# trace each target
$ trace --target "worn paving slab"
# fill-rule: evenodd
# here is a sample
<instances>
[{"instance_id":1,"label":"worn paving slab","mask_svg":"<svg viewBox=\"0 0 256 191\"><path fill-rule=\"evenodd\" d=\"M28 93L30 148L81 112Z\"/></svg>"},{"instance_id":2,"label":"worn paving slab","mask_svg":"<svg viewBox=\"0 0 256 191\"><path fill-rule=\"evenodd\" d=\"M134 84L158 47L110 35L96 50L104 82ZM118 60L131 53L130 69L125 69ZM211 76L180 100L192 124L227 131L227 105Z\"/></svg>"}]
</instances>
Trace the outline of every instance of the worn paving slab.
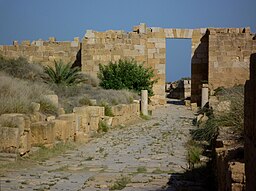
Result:
<instances>
[{"instance_id":1,"label":"worn paving slab","mask_svg":"<svg viewBox=\"0 0 256 191\"><path fill-rule=\"evenodd\" d=\"M126 185L122 190L127 191L135 190L138 191L149 191L174 190L176 189L166 186L172 173L182 173L187 166L185 144L189 137L189 129L193 128L192 123L193 113L184 106L176 105L168 105L154 111L151 119L126 127L113 129L99 138L96 138L88 143L57 157L45 161L35 166L17 171L8 172L4 177L1 177L1 191L14 190L24 190L28 191L33 190L47 190L66 191L70 190L79 191L85 191L110 190L119 179L119 186L123 184L127 180Z\"/></svg>"}]
</instances>

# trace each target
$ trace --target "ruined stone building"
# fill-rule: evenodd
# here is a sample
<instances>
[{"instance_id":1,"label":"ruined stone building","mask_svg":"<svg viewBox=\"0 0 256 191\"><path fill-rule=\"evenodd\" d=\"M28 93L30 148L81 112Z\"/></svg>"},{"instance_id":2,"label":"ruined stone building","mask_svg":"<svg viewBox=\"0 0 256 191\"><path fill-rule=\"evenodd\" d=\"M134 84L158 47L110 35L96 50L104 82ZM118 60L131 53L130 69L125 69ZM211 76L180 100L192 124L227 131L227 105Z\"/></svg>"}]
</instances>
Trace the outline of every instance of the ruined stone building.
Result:
<instances>
[{"instance_id":1,"label":"ruined stone building","mask_svg":"<svg viewBox=\"0 0 256 191\"><path fill-rule=\"evenodd\" d=\"M77 37L72 42L59 42L52 38L47 41L38 40L31 43L28 41L24 41L19 44L15 40L11 46L0 46L0 54L7 57L14 58L21 56L25 57L31 62L40 62L46 65L51 65L56 60L62 59L65 62L74 62L82 67L82 71L88 73L93 76L96 76L99 69L99 64L107 64L111 61L116 61L123 58L133 58L137 61L153 68L158 79L158 83L153 86L155 96L151 99L153 104L165 104L165 93L166 39L170 38L179 39L192 39L191 72L191 101L200 104L201 86L202 83L208 83L211 92L219 86L229 87L238 84L244 84L249 76L249 58L252 53L256 52L256 42L254 34L252 34L249 28L211 28L189 29L178 29L170 28L148 27L144 23L134 27L132 32L126 32L119 30L113 30L102 32L87 30L85 35L81 42Z\"/></svg>"}]
</instances>

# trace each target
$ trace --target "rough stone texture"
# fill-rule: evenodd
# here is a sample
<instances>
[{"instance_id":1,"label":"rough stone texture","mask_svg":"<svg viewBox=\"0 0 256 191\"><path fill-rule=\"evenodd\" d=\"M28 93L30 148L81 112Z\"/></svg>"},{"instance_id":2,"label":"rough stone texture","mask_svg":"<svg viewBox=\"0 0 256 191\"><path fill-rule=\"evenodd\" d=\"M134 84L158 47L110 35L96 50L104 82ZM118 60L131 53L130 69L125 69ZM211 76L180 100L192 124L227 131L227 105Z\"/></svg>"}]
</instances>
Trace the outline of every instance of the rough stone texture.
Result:
<instances>
[{"instance_id":1,"label":"rough stone texture","mask_svg":"<svg viewBox=\"0 0 256 191\"><path fill-rule=\"evenodd\" d=\"M195 102L199 105L201 105L200 100L201 102L201 84L207 82L208 80L208 54L209 50L208 31L205 29L195 29L193 30L192 39L192 53L191 58L192 56L191 63L191 103Z\"/></svg>"},{"instance_id":2,"label":"rough stone texture","mask_svg":"<svg viewBox=\"0 0 256 191\"><path fill-rule=\"evenodd\" d=\"M232 128L225 127L221 128L221 126L219 130L219 135L217 139L216 150L215 148L216 154L216 162L215 160L216 172L215 172L217 179L218 187L218 191L237 191L235 190L241 191L245 189L245 173L243 160L244 158L244 151L243 146L242 144L238 142L239 138L240 135L236 135L233 131Z\"/></svg>"},{"instance_id":3,"label":"rough stone texture","mask_svg":"<svg viewBox=\"0 0 256 191\"><path fill-rule=\"evenodd\" d=\"M59 105L58 99L58 96L56 94L53 94L49 95L45 95L46 99L50 101L57 109Z\"/></svg>"},{"instance_id":4,"label":"rough stone texture","mask_svg":"<svg viewBox=\"0 0 256 191\"><path fill-rule=\"evenodd\" d=\"M40 122L32 123L31 126L31 135L32 139L31 142L32 146L40 145L53 146L55 142L55 135L56 135L55 131L55 127L53 123L51 122L42 121Z\"/></svg>"},{"instance_id":5,"label":"rough stone texture","mask_svg":"<svg viewBox=\"0 0 256 191\"><path fill-rule=\"evenodd\" d=\"M113 126L123 125L138 119L140 112L140 108L139 103L135 103L126 105L124 104L113 106L113 112L114 116L112 117L105 116L104 107L94 106L74 107L74 112L69 114L63 114L57 117L53 116L46 116L38 112L40 105L35 103L36 108L33 114L28 115L16 113L10 114L4 114L0 116L0 152L16 153L22 156L29 152L32 146L42 145L47 146L53 146L56 141L60 141L67 142L65 141L87 142L89 137L95 134L98 129L98 127L100 120L104 120L108 125Z\"/></svg>"},{"instance_id":6,"label":"rough stone texture","mask_svg":"<svg viewBox=\"0 0 256 191\"><path fill-rule=\"evenodd\" d=\"M17 153L17 150L19 146L19 137L20 137L19 133L19 129L17 128L8 127L4 127L0 126L0 133L1 137L0 142L0 151L2 152L13 153Z\"/></svg>"},{"instance_id":7,"label":"rough stone texture","mask_svg":"<svg viewBox=\"0 0 256 191\"><path fill-rule=\"evenodd\" d=\"M48 65L53 66L54 64L54 60L58 61L61 60L65 63L69 62L73 63L77 60L77 56L79 52L80 48L80 46L79 39L75 38L74 37L74 41L68 42L62 42L56 41L55 37L51 37L50 36L49 41L38 40L31 43L28 41L24 41L19 44L17 41L14 41L13 45L5 45L0 48L0 54L6 57L11 58L17 58L22 56L23 57L27 58L29 62L33 63L34 62L39 62L43 64L44 65Z\"/></svg>"},{"instance_id":8,"label":"rough stone texture","mask_svg":"<svg viewBox=\"0 0 256 191\"><path fill-rule=\"evenodd\" d=\"M133 103L128 105L122 104L115 106L112 107L112 111L114 116L110 119L111 121L111 123L109 122L111 126L116 127L114 126L125 124L137 119L140 114L140 107L139 103Z\"/></svg>"},{"instance_id":9,"label":"rough stone texture","mask_svg":"<svg viewBox=\"0 0 256 191\"><path fill-rule=\"evenodd\" d=\"M250 58L250 80L247 81L245 87L245 106L244 104L245 114L245 162L246 184L246 191L255 191L256 189L255 179L256 175L256 121L256 112L255 114L256 108L256 91L255 93L256 87L256 54L252 54Z\"/></svg>"},{"instance_id":10,"label":"rough stone texture","mask_svg":"<svg viewBox=\"0 0 256 191\"><path fill-rule=\"evenodd\" d=\"M14 113L12 114L4 114L0 116L0 127L1 131L0 135L1 145L1 151L8 152L13 152L18 153L22 155L26 153L30 150L31 146L30 122L29 118L23 114L20 114Z\"/></svg>"},{"instance_id":11,"label":"rough stone texture","mask_svg":"<svg viewBox=\"0 0 256 191\"><path fill-rule=\"evenodd\" d=\"M254 40L249 28L236 28L214 29L209 29L209 59L208 78L210 89L213 90L220 86L227 87L231 87L238 84L244 84L249 77L249 69L250 55L256 52L256 40Z\"/></svg>"},{"instance_id":12,"label":"rough stone texture","mask_svg":"<svg viewBox=\"0 0 256 191\"><path fill-rule=\"evenodd\" d=\"M69 140L72 140L73 135L74 137L74 132L72 132L72 123L71 123L67 120L62 120L56 119L52 121L54 123L55 131L56 134L55 137L57 140L65 142Z\"/></svg>"},{"instance_id":13,"label":"rough stone texture","mask_svg":"<svg viewBox=\"0 0 256 191\"><path fill-rule=\"evenodd\" d=\"M81 107L75 107L73 110L74 113L77 119L77 123L79 123L77 126L78 129L77 130L82 132L88 135L95 133L98 129L98 125L101 118L103 118L104 114L104 107L94 106L85 106Z\"/></svg>"}]
</instances>

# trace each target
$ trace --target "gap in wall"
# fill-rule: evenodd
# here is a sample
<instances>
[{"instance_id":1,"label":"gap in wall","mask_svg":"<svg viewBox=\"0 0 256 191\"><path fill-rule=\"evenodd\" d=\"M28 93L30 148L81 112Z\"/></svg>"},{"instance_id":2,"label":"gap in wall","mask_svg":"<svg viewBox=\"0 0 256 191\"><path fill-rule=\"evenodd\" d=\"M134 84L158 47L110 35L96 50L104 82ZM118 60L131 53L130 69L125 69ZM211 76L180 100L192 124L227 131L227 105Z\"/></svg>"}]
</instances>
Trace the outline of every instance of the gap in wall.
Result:
<instances>
[{"instance_id":1,"label":"gap in wall","mask_svg":"<svg viewBox=\"0 0 256 191\"><path fill-rule=\"evenodd\" d=\"M186 77L190 77L191 79L191 43L192 45L191 39L166 39L166 82L172 82L180 79Z\"/></svg>"}]
</instances>

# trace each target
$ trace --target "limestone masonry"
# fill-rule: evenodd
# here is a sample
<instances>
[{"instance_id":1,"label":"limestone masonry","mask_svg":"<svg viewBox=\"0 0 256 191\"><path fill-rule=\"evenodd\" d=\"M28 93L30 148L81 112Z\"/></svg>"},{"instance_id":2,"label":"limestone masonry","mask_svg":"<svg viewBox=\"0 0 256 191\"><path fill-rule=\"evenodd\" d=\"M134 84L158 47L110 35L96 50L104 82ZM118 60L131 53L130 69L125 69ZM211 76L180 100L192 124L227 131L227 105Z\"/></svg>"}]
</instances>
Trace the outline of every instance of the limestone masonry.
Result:
<instances>
[{"instance_id":1,"label":"limestone masonry","mask_svg":"<svg viewBox=\"0 0 256 191\"><path fill-rule=\"evenodd\" d=\"M71 62L81 66L83 71L95 76L99 70L99 64L107 64L111 61L115 61L125 58L132 58L145 65L153 68L158 79L158 83L153 86L155 96L151 99L153 104L165 104L166 43L166 39L170 38L179 39L183 38L192 40L191 71L191 101L200 104L201 100L201 87L202 83L208 83L211 93L219 86L229 87L238 84L244 84L249 76L249 58L251 54L256 52L256 42L254 34L251 33L249 28L219 28L179 29L152 27L148 27L143 22L139 26L135 26L132 32L126 32L119 30L111 30L104 32L100 32L87 30L82 42L77 38L70 42L58 42L52 37L47 41L38 40L31 43L28 41L24 41L20 44L15 40L12 46L0 46L0 54L10 58L15 58L22 56L26 58L31 62L40 62L46 65L51 65L56 60L62 59L65 62Z\"/></svg>"}]
</instances>

